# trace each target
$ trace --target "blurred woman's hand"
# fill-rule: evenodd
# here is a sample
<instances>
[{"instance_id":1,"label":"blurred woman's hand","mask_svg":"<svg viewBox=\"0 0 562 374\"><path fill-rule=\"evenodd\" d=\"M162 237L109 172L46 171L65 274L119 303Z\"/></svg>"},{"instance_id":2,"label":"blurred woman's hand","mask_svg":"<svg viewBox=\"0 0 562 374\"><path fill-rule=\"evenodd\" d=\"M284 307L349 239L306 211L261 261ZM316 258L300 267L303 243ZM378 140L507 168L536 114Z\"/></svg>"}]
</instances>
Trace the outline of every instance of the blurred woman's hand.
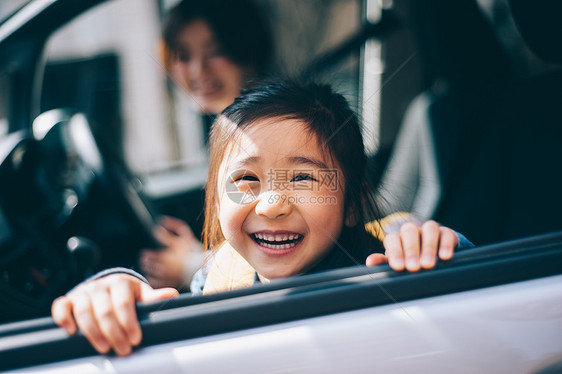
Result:
<instances>
[{"instance_id":1,"label":"blurred woman's hand","mask_svg":"<svg viewBox=\"0 0 562 374\"><path fill-rule=\"evenodd\" d=\"M142 250L139 261L141 269L143 274L154 288L168 287L173 287L181 291L187 287L193 275L202 265L202 245L194 235L188 225L184 221L171 217L165 216L161 218L161 226L157 227L155 231L155 236L162 244L164 248L155 250L149 249Z\"/></svg>"}]
</instances>

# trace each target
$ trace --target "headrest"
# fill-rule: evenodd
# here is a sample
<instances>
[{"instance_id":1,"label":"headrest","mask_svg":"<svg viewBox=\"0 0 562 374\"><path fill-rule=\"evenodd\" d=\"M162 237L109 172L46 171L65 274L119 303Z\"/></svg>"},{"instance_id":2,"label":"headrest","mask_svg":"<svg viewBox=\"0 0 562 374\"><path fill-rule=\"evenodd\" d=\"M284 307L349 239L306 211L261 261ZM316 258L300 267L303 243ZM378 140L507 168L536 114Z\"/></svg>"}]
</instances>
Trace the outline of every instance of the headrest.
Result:
<instances>
[{"instance_id":1,"label":"headrest","mask_svg":"<svg viewBox=\"0 0 562 374\"><path fill-rule=\"evenodd\" d=\"M521 34L528 46L537 56L546 61L562 64L562 1L554 0L510 0L509 2L514 20Z\"/></svg>"},{"instance_id":2,"label":"headrest","mask_svg":"<svg viewBox=\"0 0 562 374\"><path fill-rule=\"evenodd\" d=\"M474 88L479 89L491 87L503 87L511 83L513 79L513 70L508 56L497 37L491 25L486 19L475 0L417 0L412 2L410 11L413 36L417 40L422 61L431 74L444 79L452 86L457 85L466 89Z\"/></svg>"}]
</instances>

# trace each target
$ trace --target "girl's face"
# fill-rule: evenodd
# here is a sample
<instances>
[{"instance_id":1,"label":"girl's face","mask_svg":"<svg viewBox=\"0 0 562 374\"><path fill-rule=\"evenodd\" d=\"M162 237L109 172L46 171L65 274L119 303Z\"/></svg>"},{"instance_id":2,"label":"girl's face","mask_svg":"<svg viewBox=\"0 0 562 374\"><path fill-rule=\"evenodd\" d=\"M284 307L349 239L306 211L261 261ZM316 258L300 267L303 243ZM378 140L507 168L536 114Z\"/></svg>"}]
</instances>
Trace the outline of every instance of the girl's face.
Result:
<instances>
[{"instance_id":1,"label":"girl's face","mask_svg":"<svg viewBox=\"0 0 562 374\"><path fill-rule=\"evenodd\" d=\"M176 52L172 54L170 71L174 80L185 88L205 113L219 113L227 106L231 104L240 93L244 78L243 69L228 58L222 51L209 26L202 20L196 20L191 22L182 29L177 38L178 47Z\"/></svg>"},{"instance_id":2,"label":"girl's face","mask_svg":"<svg viewBox=\"0 0 562 374\"><path fill-rule=\"evenodd\" d=\"M241 137L234 140L219 168L218 207L220 225L225 238L253 267L263 281L301 274L315 265L334 244L341 232L344 220L344 185L340 169L322 149L315 136L309 134L305 125L301 121L275 118L258 121L245 130Z\"/></svg>"}]
</instances>

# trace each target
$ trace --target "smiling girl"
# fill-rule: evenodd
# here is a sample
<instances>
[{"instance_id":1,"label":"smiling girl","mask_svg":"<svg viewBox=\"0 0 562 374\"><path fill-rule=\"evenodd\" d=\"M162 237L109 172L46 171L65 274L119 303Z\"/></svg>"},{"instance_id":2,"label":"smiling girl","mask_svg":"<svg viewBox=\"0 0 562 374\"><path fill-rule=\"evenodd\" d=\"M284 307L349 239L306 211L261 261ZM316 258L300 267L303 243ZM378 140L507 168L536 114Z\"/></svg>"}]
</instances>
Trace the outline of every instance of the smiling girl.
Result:
<instances>
[{"instance_id":1,"label":"smiling girl","mask_svg":"<svg viewBox=\"0 0 562 374\"><path fill-rule=\"evenodd\" d=\"M204 230L205 247L217 251L213 267L217 269L214 274L227 273L227 267L236 256L229 254L227 265L219 262L221 252L232 252L231 247L248 262L261 281L301 274L310 271L365 263L366 256L381 248L380 242L364 230L364 223L376 218L377 214L367 184L365 171L366 159L358 121L343 97L333 93L329 87L313 85L271 84L247 92L223 112L216 122L211 133L210 168L207 188L206 221ZM242 204L232 197L234 189L253 197Z\"/></svg>"},{"instance_id":2,"label":"smiling girl","mask_svg":"<svg viewBox=\"0 0 562 374\"><path fill-rule=\"evenodd\" d=\"M207 293L228 290L285 277L358 264L374 265L388 261L393 270L414 270L433 268L437 256L444 260L450 259L460 239L455 232L430 221L419 227L411 223L402 225L400 233L387 235L383 246L379 240L380 233L370 221L379 219L367 181L365 154L358 120L342 96L333 92L329 86L313 84L273 83L246 91L219 115L212 129L210 139L210 164L205 206L204 245L212 254L205 268L197 275L191 290ZM123 274L124 270L115 269L79 286L53 303L52 312L54 320L71 334L75 333L78 326L100 354L112 349L122 355L130 353L131 347L140 343L141 333L134 309L134 301L152 301L178 294L174 289L154 290L134 274Z\"/></svg>"}]
</instances>

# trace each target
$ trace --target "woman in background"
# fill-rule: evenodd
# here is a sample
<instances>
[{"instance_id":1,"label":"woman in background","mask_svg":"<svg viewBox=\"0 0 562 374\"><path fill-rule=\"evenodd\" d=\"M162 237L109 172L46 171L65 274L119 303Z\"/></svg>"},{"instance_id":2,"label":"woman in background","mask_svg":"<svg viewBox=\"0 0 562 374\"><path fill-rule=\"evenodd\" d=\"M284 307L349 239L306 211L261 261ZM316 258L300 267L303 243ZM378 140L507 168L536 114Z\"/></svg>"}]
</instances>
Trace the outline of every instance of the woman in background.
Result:
<instances>
[{"instance_id":1,"label":"woman in background","mask_svg":"<svg viewBox=\"0 0 562 374\"><path fill-rule=\"evenodd\" d=\"M165 67L173 81L195 102L195 106L203 117L203 132L206 137L214 116L230 105L245 87L249 87L256 79L264 76L268 70L273 53L272 37L267 23L256 5L251 0L184 0L169 11L164 24L163 35L163 55ZM146 249L141 253L140 262L141 270L153 287L175 287L181 291L188 286L195 271L201 267L202 259L202 246L186 223L176 218L162 216L161 225L155 231L155 236L162 243L163 249Z\"/></svg>"}]
</instances>

